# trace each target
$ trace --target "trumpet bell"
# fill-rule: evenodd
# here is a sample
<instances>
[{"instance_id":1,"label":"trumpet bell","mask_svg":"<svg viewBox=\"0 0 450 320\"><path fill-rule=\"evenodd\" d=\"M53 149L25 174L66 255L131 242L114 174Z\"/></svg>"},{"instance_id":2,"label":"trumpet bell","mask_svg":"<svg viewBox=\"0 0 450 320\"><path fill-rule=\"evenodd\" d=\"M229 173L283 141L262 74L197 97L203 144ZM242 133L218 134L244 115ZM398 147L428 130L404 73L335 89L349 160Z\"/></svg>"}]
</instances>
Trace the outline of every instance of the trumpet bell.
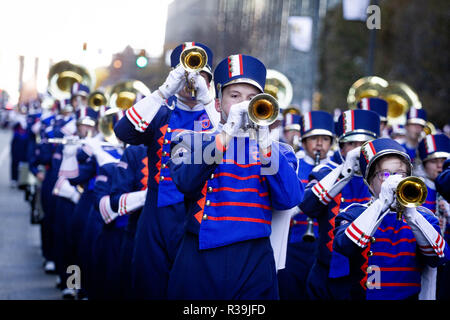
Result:
<instances>
[{"instance_id":1,"label":"trumpet bell","mask_svg":"<svg viewBox=\"0 0 450 320\"><path fill-rule=\"evenodd\" d=\"M272 69L268 69L266 76L266 82L264 92L269 94L273 96L277 100L279 104L281 109L288 107L292 100L293 96L293 88L291 83L287 77L283 74L277 71Z\"/></svg>"},{"instance_id":2,"label":"trumpet bell","mask_svg":"<svg viewBox=\"0 0 450 320\"><path fill-rule=\"evenodd\" d=\"M405 178L401 180L396 189L397 201L401 206L410 208L417 207L423 204L427 196L427 188L424 182L419 178L414 176L410 176Z\"/></svg>"},{"instance_id":3,"label":"trumpet bell","mask_svg":"<svg viewBox=\"0 0 450 320\"><path fill-rule=\"evenodd\" d=\"M248 115L250 119L257 125L264 126L270 125L275 122L278 116L279 112L279 106L278 101L271 95L266 93L262 93L253 97L250 102L248 108Z\"/></svg>"},{"instance_id":4,"label":"trumpet bell","mask_svg":"<svg viewBox=\"0 0 450 320\"><path fill-rule=\"evenodd\" d=\"M98 123L98 129L103 135L105 140L110 143L115 145L119 145L119 141L114 132L114 117L115 119L117 112L121 110L119 109L115 108L107 111L104 116L100 117Z\"/></svg>"},{"instance_id":5,"label":"trumpet bell","mask_svg":"<svg viewBox=\"0 0 450 320\"><path fill-rule=\"evenodd\" d=\"M89 95L88 100L88 106L92 108L96 111L98 111L99 110L101 106L106 106L107 104L107 98L105 94L103 92L99 91L95 91Z\"/></svg>"},{"instance_id":6,"label":"trumpet bell","mask_svg":"<svg viewBox=\"0 0 450 320\"><path fill-rule=\"evenodd\" d=\"M365 98L376 97L380 97L384 91L388 86L388 82L384 79L380 77L374 76L364 77L359 79L355 82L353 84L349 90L347 97L347 104L350 109L355 109L357 104L361 99Z\"/></svg>"},{"instance_id":7,"label":"trumpet bell","mask_svg":"<svg viewBox=\"0 0 450 320\"><path fill-rule=\"evenodd\" d=\"M180 63L186 71L190 72L199 71L204 68L208 60L206 51L202 48L197 46L193 46L184 49L180 55Z\"/></svg>"}]
</instances>

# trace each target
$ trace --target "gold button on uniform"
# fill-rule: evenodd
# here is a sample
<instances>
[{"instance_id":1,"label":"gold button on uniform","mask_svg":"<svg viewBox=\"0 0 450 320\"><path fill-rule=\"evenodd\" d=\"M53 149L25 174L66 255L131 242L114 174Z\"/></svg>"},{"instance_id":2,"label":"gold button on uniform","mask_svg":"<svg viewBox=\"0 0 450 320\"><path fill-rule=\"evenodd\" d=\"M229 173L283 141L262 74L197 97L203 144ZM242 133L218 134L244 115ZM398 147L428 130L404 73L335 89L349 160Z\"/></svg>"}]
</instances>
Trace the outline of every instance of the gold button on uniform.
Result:
<instances>
[{"instance_id":1,"label":"gold button on uniform","mask_svg":"<svg viewBox=\"0 0 450 320\"><path fill-rule=\"evenodd\" d=\"M367 269L367 273L372 273L372 267L368 267Z\"/></svg>"},{"instance_id":2,"label":"gold button on uniform","mask_svg":"<svg viewBox=\"0 0 450 320\"><path fill-rule=\"evenodd\" d=\"M210 206L210 202L211 204L210 200L206 200L206 201L205 205L208 206Z\"/></svg>"},{"instance_id":3,"label":"gold button on uniform","mask_svg":"<svg viewBox=\"0 0 450 320\"><path fill-rule=\"evenodd\" d=\"M160 181L163 181L164 180L164 176L160 176Z\"/></svg>"},{"instance_id":4,"label":"gold button on uniform","mask_svg":"<svg viewBox=\"0 0 450 320\"><path fill-rule=\"evenodd\" d=\"M208 187L207 190L208 193L212 193L213 192L213 188L212 187Z\"/></svg>"},{"instance_id":5,"label":"gold button on uniform","mask_svg":"<svg viewBox=\"0 0 450 320\"><path fill-rule=\"evenodd\" d=\"M169 133L172 131L171 128L168 127L167 130L168 134Z\"/></svg>"},{"instance_id":6,"label":"gold button on uniform","mask_svg":"<svg viewBox=\"0 0 450 320\"><path fill-rule=\"evenodd\" d=\"M208 218L207 214L204 214L202 217L203 220L207 220Z\"/></svg>"},{"instance_id":7,"label":"gold button on uniform","mask_svg":"<svg viewBox=\"0 0 450 320\"><path fill-rule=\"evenodd\" d=\"M211 175L210 179L214 179L214 174L211 174Z\"/></svg>"},{"instance_id":8,"label":"gold button on uniform","mask_svg":"<svg viewBox=\"0 0 450 320\"><path fill-rule=\"evenodd\" d=\"M167 165L166 164L162 164L161 167L162 169L166 168Z\"/></svg>"},{"instance_id":9,"label":"gold button on uniform","mask_svg":"<svg viewBox=\"0 0 450 320\"><path fill-rule=\"evenodd\" d=\"M370 240L372 243L375 243L376 240L375 237L371 237Z\"/></svg>"},{"instance_id":10,"label":"gold button on uniform","mask_svg":"<svg viewBox=\"0 0 450 320\"><path fill-rule=\"evenodd\" d=\"M367 254L368 258L369 257L373 256L373 252L371 251L370 250Z\"/></svg>"},{"instance_id":11,"label":"gold button on uniform","mask_svg":"<svg viewBox=\"0 0 450 320\"><path fill-rule=\"evenodd\" d=\"M165 138L163 144L166 144L164 145L168 144L168 140L166 139Z\"/></svg>"}]
</instances>

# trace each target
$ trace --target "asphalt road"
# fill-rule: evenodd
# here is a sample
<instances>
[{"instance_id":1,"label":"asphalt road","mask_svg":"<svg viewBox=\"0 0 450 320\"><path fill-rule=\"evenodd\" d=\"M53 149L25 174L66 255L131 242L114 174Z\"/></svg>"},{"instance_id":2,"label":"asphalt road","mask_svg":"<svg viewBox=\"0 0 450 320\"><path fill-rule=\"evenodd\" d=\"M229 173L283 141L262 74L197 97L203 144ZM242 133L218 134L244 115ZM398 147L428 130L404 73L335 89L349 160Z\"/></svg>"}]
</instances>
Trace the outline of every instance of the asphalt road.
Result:
<instances>
[{"instance_id":1,"label":"asphalt road","mask_svg":"<svg viewBox=\"0 0 450 320\"><path fill-rule=\"evenodd\" d=\"M61 292L55 287L56 281L56 276L47 274L43 271L43 259L40 247L40 226L30 224L30 208L24 197L24 191L10 188L10 143L12 136L11 130L0 129L0 300L61 300Z\"/></svg>"}]
</instances>

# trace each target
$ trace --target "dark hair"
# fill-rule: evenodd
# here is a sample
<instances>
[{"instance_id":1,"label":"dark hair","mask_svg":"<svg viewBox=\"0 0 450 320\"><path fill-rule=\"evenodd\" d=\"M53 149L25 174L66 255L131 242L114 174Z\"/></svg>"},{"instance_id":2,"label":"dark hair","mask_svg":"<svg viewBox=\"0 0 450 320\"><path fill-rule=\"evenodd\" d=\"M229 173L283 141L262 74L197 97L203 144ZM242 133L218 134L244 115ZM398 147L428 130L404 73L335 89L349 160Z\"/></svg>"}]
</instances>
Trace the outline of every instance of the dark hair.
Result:
<instances>
[{"instance_id":1,"label":"dark hair","mask_svg":"<svg viewBox=\"0 0 450 320\"><path fill-rule=\"evenodd\" d=\"M411 174L411 166L408 160L402 156L394 153L390 153L380 157L374 161L369 170L367 177L367 183L370 184L374 176L377 167L381 159L393 158L397 158L401 160L406 166L407 168L407 173L409 177Z\"/></svg>"}]
</instances>

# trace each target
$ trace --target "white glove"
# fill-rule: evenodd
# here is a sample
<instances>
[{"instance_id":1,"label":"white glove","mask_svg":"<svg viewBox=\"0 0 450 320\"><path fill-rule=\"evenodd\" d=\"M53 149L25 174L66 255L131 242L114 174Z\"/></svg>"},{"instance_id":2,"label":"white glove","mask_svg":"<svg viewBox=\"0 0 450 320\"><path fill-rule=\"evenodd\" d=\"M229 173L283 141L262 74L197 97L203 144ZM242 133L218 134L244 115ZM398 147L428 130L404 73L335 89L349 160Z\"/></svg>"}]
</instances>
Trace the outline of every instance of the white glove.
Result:
<instances>
[{"instance_id":1,"label":"white glove","mask_svg":"<svg viewBox=\"0 0 450 320\"><path fill-rule=\"evenodd\" d=\"M420 250L424 255L431 256L437 255L442 259L444 255L445 242L443 238L435 228L418 212L416 208L405 208L403 212L403 216L410 227L415 237Z\"/></svg>"},{"instance_id":2,"label":"white glove","mask_svg":"<svg viewBox=\"0 0 450 320\"><path fill-rule=\"evenodd\" d=\"M118 214L121 216L137 210L143 207L144 206L147 194L147 189L145 189L145 190L128 193L122 195L119 200L119 207Z\"/></svg>"},{"instance_id":3,"label":"white glove","mask_svg":"<svg viewBox=\"0 0 450 320\"><path fill-rule=\"evenodd\" d=\"M360 172L359 164L359 160L361 147L358 147L353 149L347 153L343 168L341 174L345 177L352 176L356 173Z\"/></svg>"},{"instance_id":4,"label":"white glove","mask_svg":"<svg viewBox=\"0 0 450 320\"><path fill-rule=\"evenodd\" d=\"M171 71L170 72L164 83L159 87L159 90L164 97L166 99L174 95L180 91L186 84L185 74L185 70L182 66L181 63L180 65Z\"/></svg>"},{"instance_id":5,"label":"white glove","mask_svg":"<svg viewBox=\"0 0 450 320\"><path fill-rule=\"evenodd\" d=\"M259 147L263 150L267 149L272 143L272 141L270 137L270 131L268 126L259 126L258 129L258 143Z\"/></svg>"},{"instance_id":6,"label":"white glove","mask_svg":"<svg viewBox=\"0 0 450 320\"><path fill-rule=\"evenodd\" d=\"M93 156L95 156L96 159L99 166L102 166L109 163L115 163L119 161L119 159L115 158L103 149L102 144L104 144L105 143L96 138L88 138L84 140L83 144L91 151Z\"/></svg>"},{"instance_id":7,"label":"white glove","mask_svg":"<svg viewBox=\"0 0 450 320\"><path fill-rule=\"evenodd\" d=\"M401 175L391 175L382 183L380 192L379 197L378 197L383 206L382 210L384 211L390 207L394 207L393 206L395 199L395 192L397 187L399 183L403 178Z\"/></svg>"},{"instance_id":8,"label":"white glove","mask_svg":"<svg viewBox=\"0 0 450 320\"><path fill-rule=\"evenodd\" d=\"M228 135L233 136L237 136L243 132L243 128L245 115L248 111L249 101L243 101L239 103L232 105L229 112L228 116L227 121L223 127L223 131L225 131Z\"/></svg>"},{"instance_id":9,"label":"white glove","mask_svg":"<svg viewBox=\"0 0 450 320\"><path fill-rule=\"evenodd\" d=\"M211 96L205 80L198 72L193 72L188 74L188 81L189 81L194 84L194 86L196 90L196 100L200 103L204 105L207 105L212 102L213 98Z\"/></svg>"},{"instance_id":10,"label":"white glove","mask_svg":"<svg viewBox=\"0 0 450 320\"><path fill-rule=\"evenodd\" d=\"M65 177L59 177L53 189L52 194L58 196L66 198L70 200L76 204L79 200L81 194L77 191L76 187L72 186L69 182Z\"/></svg>"},{"instance_id":11,"label":"white glove","mask_svg":"<svg viewBox=\"0 0 450 320\"><path fill-rule=\"evenodd\" d=\"M352 175L345 176L338 181L339 178L342 174L344 163L334 169L321 180L315 184L312 188L313 193L315 194L319 201L326 205L337 195L338 195L345 186L351 179Z\"/></svg>"}]
</instances>

